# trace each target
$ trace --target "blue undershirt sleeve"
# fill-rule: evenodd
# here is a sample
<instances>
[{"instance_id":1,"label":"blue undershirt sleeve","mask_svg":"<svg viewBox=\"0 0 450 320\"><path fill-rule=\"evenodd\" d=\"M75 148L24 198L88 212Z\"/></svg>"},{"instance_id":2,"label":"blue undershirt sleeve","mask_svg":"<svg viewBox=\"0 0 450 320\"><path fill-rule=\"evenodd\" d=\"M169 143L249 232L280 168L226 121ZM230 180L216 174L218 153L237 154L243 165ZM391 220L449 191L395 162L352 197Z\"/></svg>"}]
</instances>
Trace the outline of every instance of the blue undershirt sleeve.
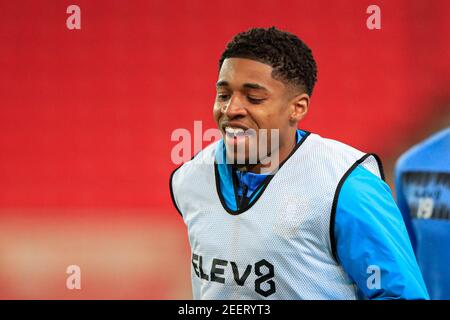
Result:
<instances>
[{"instance_id":1,"label":"blue undershirt sleeve","mask_svg":"<svg viewBox=\"0 0 450 320\"><path fill-rule=\"evenodd\" d=\"M339 193L334 222L334 235L337 258L345 271L357 286L362 297L366 299L429 299L427 291L415 257L402 216L394 200L387 184L362 166L357 166L344 182Z\"/></svg>"}]
</instances>

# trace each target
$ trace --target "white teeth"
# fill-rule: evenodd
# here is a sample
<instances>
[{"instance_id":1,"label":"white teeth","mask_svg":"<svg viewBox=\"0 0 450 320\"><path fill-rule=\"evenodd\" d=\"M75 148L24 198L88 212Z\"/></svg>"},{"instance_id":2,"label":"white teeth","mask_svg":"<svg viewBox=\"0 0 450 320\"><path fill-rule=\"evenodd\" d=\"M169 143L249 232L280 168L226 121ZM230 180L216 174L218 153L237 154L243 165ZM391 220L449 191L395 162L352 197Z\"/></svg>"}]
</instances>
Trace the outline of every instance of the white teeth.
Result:
<instances>
[{"instance_id":1,"label":"white teeth","mask_svg":"<svg viewBox=\"0 0 450 320\"><path fill-rule=\"evenodd\" d=\"M239 128L226 127L225 129L226 133L230 135L239 136L244 135L245 131L243 130L245 129Z\"/></svg>"}]
</instances>

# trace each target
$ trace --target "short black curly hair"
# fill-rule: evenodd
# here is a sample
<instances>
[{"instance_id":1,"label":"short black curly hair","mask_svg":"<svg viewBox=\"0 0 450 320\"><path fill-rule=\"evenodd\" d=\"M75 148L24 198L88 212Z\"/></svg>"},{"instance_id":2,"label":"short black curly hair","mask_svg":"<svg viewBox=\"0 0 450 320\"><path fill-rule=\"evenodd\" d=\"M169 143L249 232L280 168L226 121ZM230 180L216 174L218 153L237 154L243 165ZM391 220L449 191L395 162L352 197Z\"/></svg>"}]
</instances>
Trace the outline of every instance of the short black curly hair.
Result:
<instances>
[{"instance_id":1,"label":"short black curly hair","mask_svg":"<svg viewBox=\"0 0 450 320\"><path fill-rule=\"evenodd\" d=\"M317 79L317 66L310 48L294 34L280 30L275 27L269 28L254 28L236 35L233 38L227 45L219 61L219 73L225 59L230 58L245 58L261 62L270 65L273 69L272 76L278 80L284 81L297 87L301 87L310 97Z\"/></svg>"}]
</instances>

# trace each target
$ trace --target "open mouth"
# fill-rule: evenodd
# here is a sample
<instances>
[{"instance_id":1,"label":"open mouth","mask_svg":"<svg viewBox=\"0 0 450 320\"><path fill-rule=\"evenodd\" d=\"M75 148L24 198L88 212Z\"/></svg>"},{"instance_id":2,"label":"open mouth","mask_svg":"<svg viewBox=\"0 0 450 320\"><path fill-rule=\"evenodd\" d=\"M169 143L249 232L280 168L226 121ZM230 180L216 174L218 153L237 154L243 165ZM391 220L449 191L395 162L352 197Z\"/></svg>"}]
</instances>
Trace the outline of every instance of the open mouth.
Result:
<instances>
[{"instance_id":1,"label":"open mouth","mask_svg":"<svg viewBox=\"0 0 450 320\"><path fill-rule=\"evenodd\" d=\"M239 139L252 136L254 134L254 130L248 129L248 130L238 127L225 126L224 130L227 138L238 139Z\"/></svg>"},{"instance_id":2,"label":"open mouth","mask_svg":"<svg viewBox=\"0 0 450 320\"><path fill-rule=\"evenodd\" d=\"M241 137L245 135L245 130L242 128L225 127L225 131L227 136L232 137Z\"/></svg>"}]
</instances>

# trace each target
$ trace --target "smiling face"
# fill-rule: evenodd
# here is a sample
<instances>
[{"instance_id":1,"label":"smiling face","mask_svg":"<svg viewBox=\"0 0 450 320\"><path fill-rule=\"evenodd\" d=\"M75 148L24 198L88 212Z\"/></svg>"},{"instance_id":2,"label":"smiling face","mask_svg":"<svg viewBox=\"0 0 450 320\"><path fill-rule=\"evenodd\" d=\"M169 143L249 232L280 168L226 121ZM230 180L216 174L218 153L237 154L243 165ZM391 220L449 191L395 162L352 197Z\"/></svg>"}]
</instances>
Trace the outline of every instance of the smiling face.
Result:
<instances>
[{"instance_id":1,"label":"smiling face","mask_svg":"<svg viewBox=\"0 0 450 320\"><path fill-rule=\"evenodd\" d=\"M219 75L216 98L214 108L214 118L224 137L227 154L233 154L234 160L245 159L244 167L249 171L260 172L261 164L250 161L249 156L250 145L258 146L263 132L267 129L267 142L266 149L279 154L279 161L284 161L295 145L295 134L297 123L307 112L309 101L309 96L272 77L273 68L269 65L253 60L241 58L226 58L223 63ZM271 141L271 129L278 129L279 141ZM263 158L259 157L256 161L260 162Z\"/></svg>"}]
</instances>

